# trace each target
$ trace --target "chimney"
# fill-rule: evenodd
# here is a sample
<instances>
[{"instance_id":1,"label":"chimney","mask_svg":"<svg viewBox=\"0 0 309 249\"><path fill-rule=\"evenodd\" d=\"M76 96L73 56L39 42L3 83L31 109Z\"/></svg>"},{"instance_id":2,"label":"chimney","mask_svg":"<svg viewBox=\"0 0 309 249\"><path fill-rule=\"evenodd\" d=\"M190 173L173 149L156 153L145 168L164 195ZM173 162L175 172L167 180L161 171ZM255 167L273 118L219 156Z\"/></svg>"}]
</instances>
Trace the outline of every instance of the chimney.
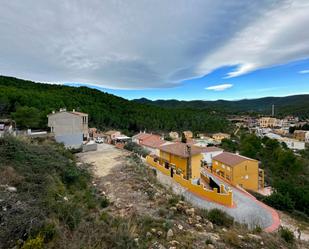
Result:
<instances>
[{"instance_id":1,"label":"chimney","mask_svg":"<svg viewBox=\"0 0 309 249\"><path fill-rule=\"evenodd\" d=\"M187 152L188 152L187 167L187 180L190 180L192 177L192 171L191 162L192 164L191 159L191 147L190 145L186 145Z\"/></svg>"}]
</instances>

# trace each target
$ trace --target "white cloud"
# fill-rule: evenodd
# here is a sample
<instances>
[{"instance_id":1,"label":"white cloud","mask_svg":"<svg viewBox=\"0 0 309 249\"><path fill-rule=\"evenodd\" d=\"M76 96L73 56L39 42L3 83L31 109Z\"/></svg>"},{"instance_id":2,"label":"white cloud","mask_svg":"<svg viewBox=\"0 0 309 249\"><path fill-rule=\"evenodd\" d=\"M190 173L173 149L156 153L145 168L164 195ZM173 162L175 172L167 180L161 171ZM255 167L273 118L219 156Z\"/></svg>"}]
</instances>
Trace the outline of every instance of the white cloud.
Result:
<instances>
[{"instance_id":1,"label":"white cloud","mask_svg":"<svg viewBox=\"0 0 309 249\"><path fill-rule=\"evenodd\" d=\"M223 91L232 87L234 85L230 84L220 84L222 85L217 85L204 88L207 90L219 91Z\"/></svg>"},{"instance_id":2,"label":"white cloud","mask_svg":"<svg viewBox=\"0 0 309 249\"><path fill-rule=\"evenodd\" d=\"M309 72L309 70L303 70L298 72L301 74L308 74Z\"/></svg>"},{"instance_id":3,"label":"white cloud","mask_svg":"<svg viewBox=\"0 0 309 249\"><path fill-rule=\"evenodd\" d=\"M76 82L89 83L111 88L131 89L176 86L184 80L203 76L216 69L225 66L236 66L236 70L228 73L226 77L235 77L258 69L286 63L295 60L309 58L309 32L305 32L309 24L309 4L302 0L250 0L246 1L232 0L193 0L189 2L185 0L151 0L147 1L141 0L130 1L122 0L115 1L109 0L103 1L99 0L83 1L27 0L29 1L2 1L0 11L0 74L48 82Z\"/></svg>"}]
</instances>

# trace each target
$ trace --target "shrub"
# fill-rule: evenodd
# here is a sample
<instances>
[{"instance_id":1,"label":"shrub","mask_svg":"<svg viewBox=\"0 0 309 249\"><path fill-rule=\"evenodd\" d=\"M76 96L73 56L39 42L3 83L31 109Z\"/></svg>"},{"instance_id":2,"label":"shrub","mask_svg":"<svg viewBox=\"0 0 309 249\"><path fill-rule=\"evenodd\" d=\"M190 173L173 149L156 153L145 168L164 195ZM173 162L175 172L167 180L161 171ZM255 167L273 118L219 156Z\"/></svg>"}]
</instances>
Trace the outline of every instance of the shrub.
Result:
<instances>
[{"instance_id":1,"label":"shrub","mask_svg":"<svg viewBox=\"0 0 309 249\"><path fill-rule=\"evenodd\" d=\"M220 226L225 226L229 227L229 226L233 225L234 221L233 217L230 216L225 212L219 209L213 209L208 212L207 218L213 223Z\"/></svg>"},{"instance_id":2,"label":"shrub","mask_svg":"<svg viewBox=\"0 0 309 249\"><path fill-rule=\"evenodd\" d=\"M101 208L105 208L109 206L110 203L107 197L105 196L104 196L100 198L100 204Z\"/></svg>"},{"instance_id":3,"label":"shrub","mask_svg":"<svg viewBox=\"0 0 309 249\"><path fill-rule=\"evenodd\" d=\"M265 203L277 209L287 211L293 211L294 209L294 203L291 199L288 194L286 194L284 195L278 192L274 192L276 193L273 193L269 196L265 198Z\"/></svg>"},{"instance_id":4,"label":"shrub","mask_svg":"<svg viewBox=\"0 0 309 249\"><path fill-rule=\"evenodd\" d=\"M223 237L224 241L228 244L233 246L238 247L240 246L240 240L237 235L234 231L229 231L227 232L223 235Z\"/></svg>"},{"instance_id":5,"label":"shrub","mask_svg":"<svg viewBox=\"0 0 309 249\"><path fill-rule=\"evenodd\" d=\"M289 243L293 243L295 239L293 232L291 231L287 228L281 227L279 231L280 237L285 240L285 241Z\"/></svg>"},{"instance_id":6,"label":"shrub","mask_svg":"<svg viewBox=\"0 0 309 249\"><path fill-rule=\"evenodd\" d=\"M30 238L25 242L21 248L22 249L43 249L44 239L42 235L41 237L40 233L38 236L34 238Z\"/></svg>"}]
</instances>

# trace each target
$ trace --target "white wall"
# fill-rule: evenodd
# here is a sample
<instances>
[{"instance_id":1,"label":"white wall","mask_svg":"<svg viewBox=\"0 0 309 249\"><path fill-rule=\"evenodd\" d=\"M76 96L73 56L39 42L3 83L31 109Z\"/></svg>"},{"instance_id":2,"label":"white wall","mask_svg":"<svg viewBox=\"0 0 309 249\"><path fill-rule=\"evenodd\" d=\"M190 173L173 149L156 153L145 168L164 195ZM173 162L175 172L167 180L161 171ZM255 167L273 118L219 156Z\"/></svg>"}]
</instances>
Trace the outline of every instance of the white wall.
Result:
<instances>
[{"instance_id":1,"label":"white wall","mask_svg":"<svg viewBox=\"0 0 309 249\"><path fill-rule=\"evenodd\" d=\"M212 165L212 158L222 153L223 151L223 150L221 151L208 152L202 153L203 157L203 161L205 161L208 165Z\"/></svg>"}]
</instances>

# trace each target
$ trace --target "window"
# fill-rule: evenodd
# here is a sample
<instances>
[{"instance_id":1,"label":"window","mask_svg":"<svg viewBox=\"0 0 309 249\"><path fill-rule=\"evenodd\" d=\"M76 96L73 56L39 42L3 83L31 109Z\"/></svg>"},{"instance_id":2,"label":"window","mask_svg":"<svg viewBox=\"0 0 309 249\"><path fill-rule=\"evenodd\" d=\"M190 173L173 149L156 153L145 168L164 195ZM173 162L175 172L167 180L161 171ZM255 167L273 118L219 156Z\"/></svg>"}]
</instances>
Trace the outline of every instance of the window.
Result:
<instances>
[{"instance_id":1,"label":"window","mask_svg":"<svg viewBox=\"0 0 309 249\"><path fill-rule=\"evenodd\" d=\"M246 174L244 178L247 179L250 177L247 175Z\"/></svg>"},{"instance_id":2,"label":"window","mask_svg":"<svg viewBox=\"0 0 309 249\"><path fill-rule=\"evenodd\" d=\"M218 165L218 162L216 160L215 164Z\"/></svg>"},{"instance_id":3,"label":"window","mask_svg":"<svg viewBox=\"0 0 309 249\"><path fill-rule=\"evenodd\" d=\"M247 171L247 164L245 167L245 171Z\"/></svg>"},{"instance_id":4,"label":"window","mask_svg":"<svg viewBox=\"0 0 309 249\"><path fill-rule=\"evenodd\" d=\"M231 170L230 167L227 166L227 170L230 171Z\"/></svg>"}]
</instances>

